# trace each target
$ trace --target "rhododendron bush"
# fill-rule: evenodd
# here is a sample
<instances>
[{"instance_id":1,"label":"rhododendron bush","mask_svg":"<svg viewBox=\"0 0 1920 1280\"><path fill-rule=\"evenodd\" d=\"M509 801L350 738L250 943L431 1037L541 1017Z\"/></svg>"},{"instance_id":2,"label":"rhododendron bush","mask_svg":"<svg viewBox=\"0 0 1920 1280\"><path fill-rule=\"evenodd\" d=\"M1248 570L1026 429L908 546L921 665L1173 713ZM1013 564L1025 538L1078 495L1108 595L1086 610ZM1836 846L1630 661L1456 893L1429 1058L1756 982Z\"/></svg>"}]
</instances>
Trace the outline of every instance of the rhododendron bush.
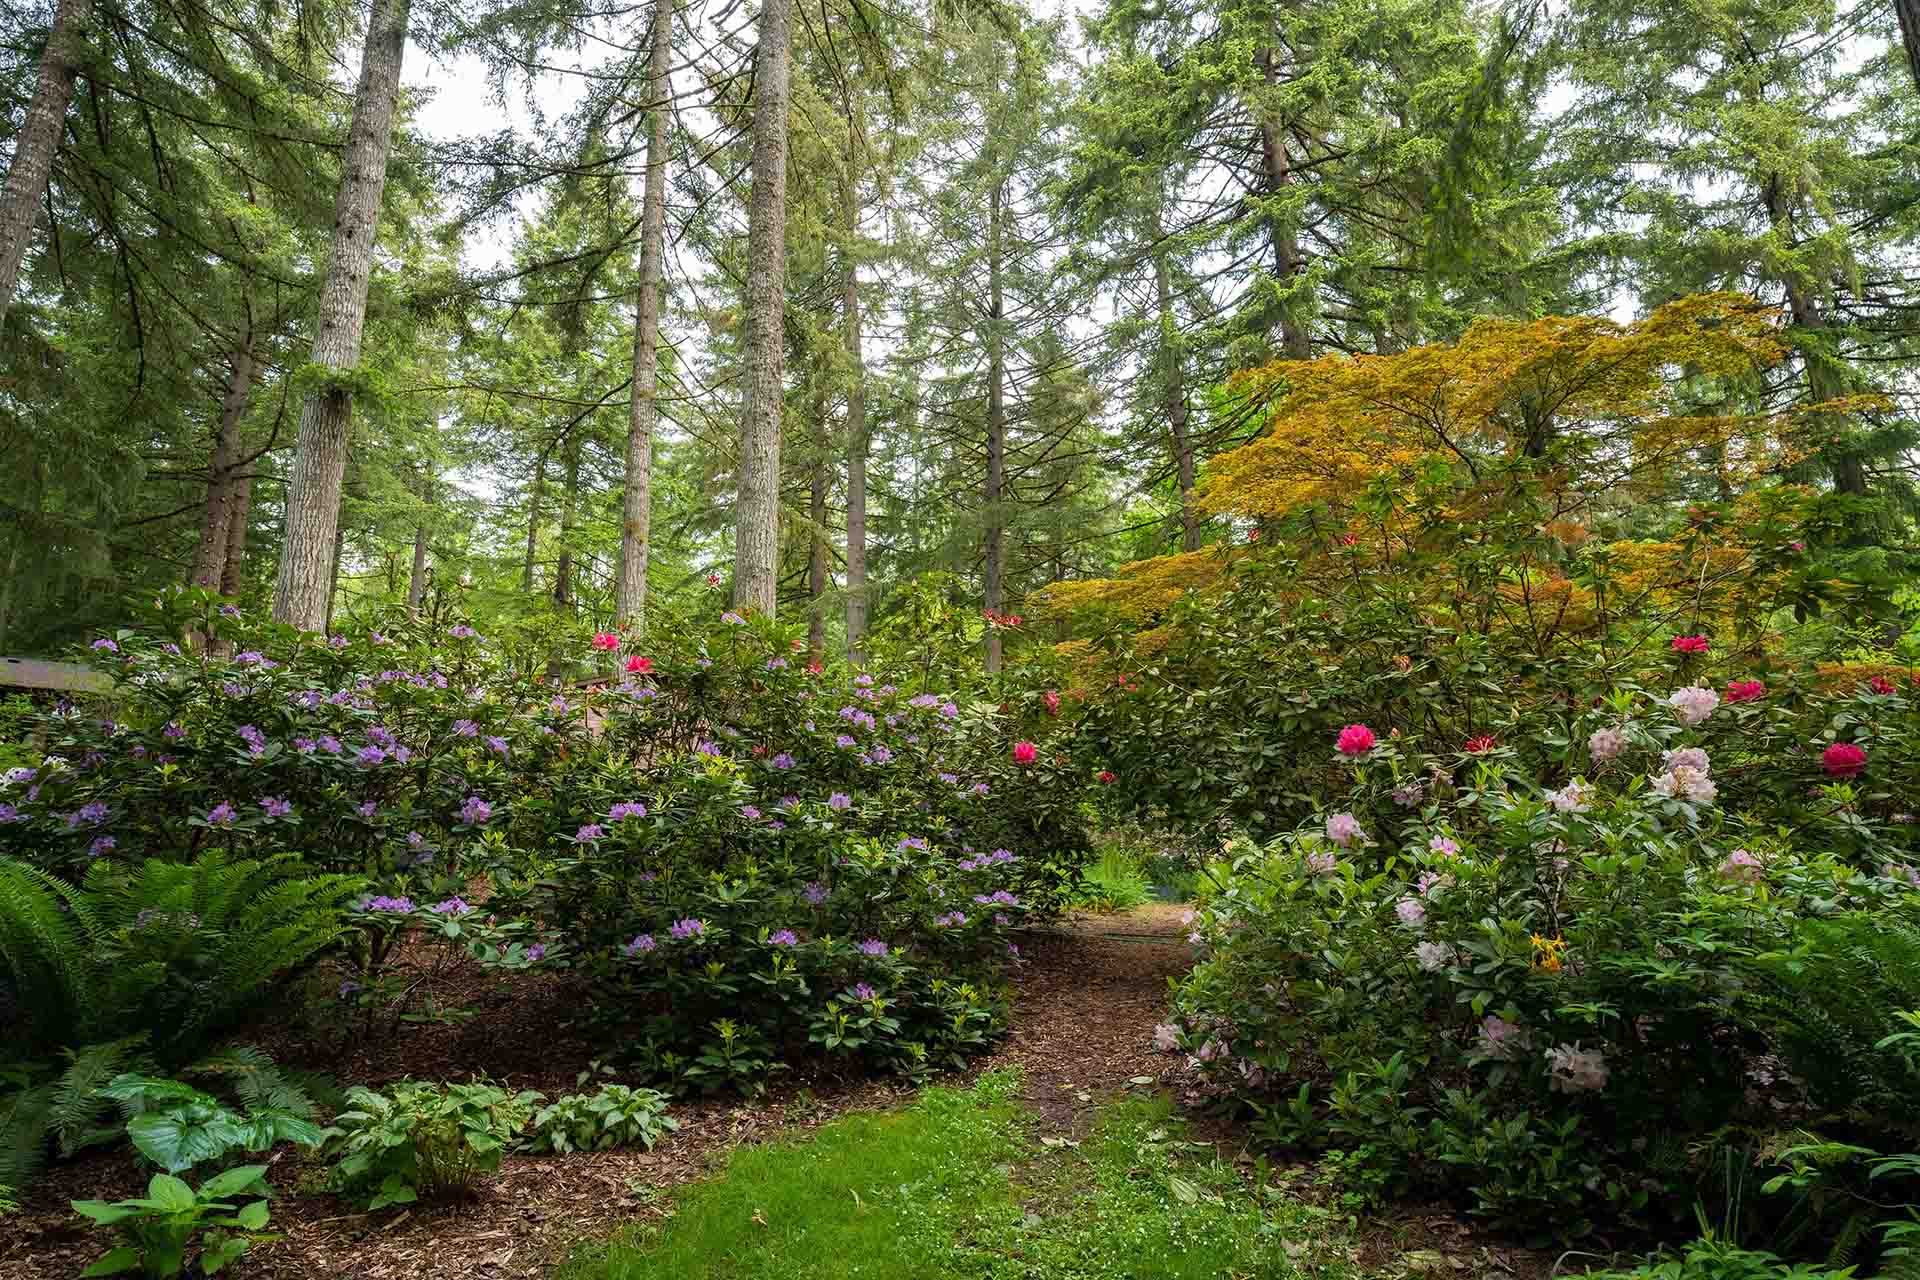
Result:
<instances>
[{"instance_id":1,"label":"rhododendron bush","mask_svg":"<svg viewBox=\"0 0 1920 1280\"><path fill-rule=\"evenodd\" d=\"M910 687L876 671L823 670L800 654L797 632L733 613L656 628L648 642L609 631L525 648L499 643L464 623L394 621L384 629L316 638L256 625L201 591L160 599L151 630L104 638L89 651L114 688L49 710L0 786L0 852L67 877L104 860L295 852L311 863L362 877L363 890L342 905L356 938L341 995L376 1025L404 983L389 981L392 959L409 944L505 969L565 969L583 983L604 1032L664 1077L749 1088L790 1058L819 1053L918 1072L976 1051L1004 1022L1003 976L1019 957L1010 932L1029 916L1058 910L1086 852L1078 799L1093 781L1032 741L1048 718L983 701L923 663Z\"/></svg>"},{"instance_id":2,"label":"rhododendron bush","mask_svg":"<svg viewBox=\"0 0 1920 1280\"><path fill-rule=\"evenodd\" d=\"M1481 1212L1571 1232L1600 1216L1671 1226L1734 1165L1768 1163L1764 1134L1804 1125L1868 1147L1895 1142L1920 1076L1920 1056L1880 1042L1900 1030L1896 957L1920 962L1920 869L1901 863L1866 869L1788 838L1706 818L1692 802L1661 794L1637 776L1554 789L1492 761L1475 767L1461 789L1423 797L1410 820L1388 831L1344 812L1263 845L1231 841L1232 872L1191 922L1205 956L1181 986L1158 1042L1209 1089L1247 1108L1261 1139L1287 1146L1328 1149L1354 1180L1387 1194L1458 1194Z\"/></svg>"}]
</instances>

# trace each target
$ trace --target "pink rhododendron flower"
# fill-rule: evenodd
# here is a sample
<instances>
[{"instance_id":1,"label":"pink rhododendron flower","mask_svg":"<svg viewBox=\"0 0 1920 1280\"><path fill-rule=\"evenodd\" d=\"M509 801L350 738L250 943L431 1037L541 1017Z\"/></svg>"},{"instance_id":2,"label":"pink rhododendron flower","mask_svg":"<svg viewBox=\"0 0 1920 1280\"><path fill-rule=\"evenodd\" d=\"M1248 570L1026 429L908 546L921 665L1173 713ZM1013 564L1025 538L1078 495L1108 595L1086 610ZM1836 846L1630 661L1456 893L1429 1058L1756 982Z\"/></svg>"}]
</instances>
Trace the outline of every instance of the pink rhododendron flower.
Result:
<instances>
[{"instance_id":1,"label":"pink rhododendron flower","mask_svg":"<svg viewBox=\"0 0 1920 1280\"><path fill-rule=\"evenodd\" d=\"M596 633L592 638L591 645L595 650L612 651L619 647L620 639L618 635L613 633Z\"/></svg>"},{"instance_id":2,"label":"pink rhododendron flower","mask_svg":"<svg viewBox=\"0 0 1920 1280\"><path fill-rule=\"evenodd\" d=\"M1037 749L1034 743L1027 741L1021 741L1014 744L1012 750L1012 758L1016 764L1026 765L1033 763L1037 757Z\"/></svg>"},{"instance_id":3,"label":"pink rhododendron flower","mask_svg":"<svg viewBox=\"0 0 1920 1280\"><path fill-rule=\"evenodd\" d=\"M1422 970L1428 972L1436 972L1455 963L1457 956L1453 946L1445 943L1427 941L1416 944L1415 949L1416 962Z\"/></svg>"},{"instance_id":4,"label":"pink rhododendron flower","mask_svg":"<svg viewBox=\"0 0 1920 1280\"><path fill-rule=\"evenodd\" d=\"M638 655L633 655L626 660L624 670L630 673L648 674L653 671L654 664L651 658Z\"/></svg>"},{"instance_id":5,"label":"pink rhododendron flower","mask_svg":"<svg viewBox=\"0 0 1920 1280\"><path fill-rule=\"evenodd\" d=\"M1456 856L1459 852L1459 845L1452 839L1445 836L1433 836L1429 842L1429 850L1447 856Z\"/></svg>"},{"instance_id":6,"label":"pink rhododendron flower","mask_svg":"<svg viewBox=\"0 0 1920 1280\"><path fill-rule=\"evenodd\" d=\"M1667 700L1683 724L1691 726L1700 723L1710 716L1719 704L1719 695L1712 690L1699 686L1689 686L1673 691Z\"/></svg>"},{"instance_id":7,"label":"pink rhododendron flower","mask_svg":"<svg viewBox=\"0 0 1920 1280\"><path fill-rule=\"evenodd\" d=\"M1340 731L1336 744L1338 752L1351 756L1363 755L1374 747L1376 740L1374 732L1363 724L1350 724Z\"/></svg>"},{"instance_id":8,"label":"pink rhododendron flower","mask_svg":"<svg viewBox=\"0 0 1920 1280\"><path fill-rule=\"evenodd\" d=\"M1395 907L1396 914L1402 923L1412 927L1419 927L1424 924L1426 917L1426 907L1413 897L1399 900Z\"/></svg>"},{"instance_id":9,"label":"pink rhododendron flower","mask_svg":"<svg viewBox=\"0 0 1920 1280\"><path fill-rule=\"evenodd\" d=\"M1481 1040L1481 1050L1490 1057L1507 1058L1517 1049L1525 1047L1530 1036L1519 1025L1490 1014L1483 1019L1480 1032Z\"/></svg>"},{"instance_id":10,"label":"pink rhododendron flower","mask_svg":"<svg viewBox=\"0 0 1920 1280\"><path fill-rule=\"evenodd\" d=\"M1364 833L1356 817L1348 811L1329 816L1326 822L1326 833L1329 840L1344 848L1350 845L1356 840L1364 839Z\"/></svg>"},{"instance_id":11,"label":"pink rhododendron flower","mask_svg":"<svg viewBox=\"0 0 1920 1280\"><path fill-rule=\"evenodd\" d=\"M1760 880L1764 874L1764 867L1756 856L1744 849L1736 849L1719 865L1718 874L1722 879L1743 883L1754 883Z\"/></svg>"},{"instance_id":12,"label":"pink rhododendron flower","mask_svg":"<svg viewBox=\"0 0 1920 1280\"><path fill-rule=\"evenodd\" d=\"M1614 727L1606 727L1596 731L1590 736L1588 745L1591 757L1596 762L1606 762L1618 756L1628 746L1628 739L1622 729Z\"/></svg>"},{"instance_id":13,"label":"pink rhododendron flower","mask_svg":"<svg viewBox=\"0 0 1920 1280\"><path fill-rule=\"evenodd\" d=\"M1698 747L1687 747L1666 751L1663 757L1663 767L1672 770L1683 766L1692 768L1703 774L1710 773L1710 761L1707 751Z\"/></svg>"},{"instance_id":14,"label":"pink rhododendron flower","mask_svg":"<svg viewBox=\"0 0 1920 1280\"><path fill-rule=\"evenodd\" d=\"M1099 782L1105 785L1110 785L1117 780L1117 775L1111 771L1107 770L1102 770L1097 776Z\"/></svg>"},{"instance_id":15,"label":"pink rhododendron flower","mask_svg":"<svg viewBox=\"0 0 1920 1280\"><path fill-rule=\"evenodd\" d=\"M1741 680L1728 683L1726 694L1726 701L1730 704L1735 704L1758 700L1765 697L1767 687L1760 680Z\"/></svg>"},{"instance_id":16,"label":"pink rhododendron flower","mask_svg":"<svg viewBox=\"0 0 1920 1280\"><path fill-rule=\"evenodd\" d=\"M1826 748L1822 756L1823 767L1829 775L1838 778L1851 778L1861 773L1866 766L1867 754L1860 746L1850 743L1833 743Z\"/></svg>"},{"instance_id":17,"label":"pink rhododendron flower","mask_svg":"<svg viewBox=\"0 0 1920 1280\"><path fill-rule=\"evenodd\" d=\"M1671 642L1672 651L1684 654L1698 655L1707 653L1709 649L1709 640L1705 635L1676 635Z\"/></svg>"},{"instance_id":18,"label":"pink rhododendron flower","mask_svg":"<svg viewBox=\"0 0 1920 1280\"><path fill-rule=\"evenodd\" d=\"M1888 695L1895 692L1895 685L1884 676L1876 675L1869 681L1869 686L1874 693L1882 695Z\"/></svg>"},{"instance_id":19,"label":"pink rhododendron flower","mask_svg":"<svg viewBox=\"0 0 1920 1280\"><path fill-rule=\"evenodd\" d=\"M1550 805L1557 811L1563 813L1578 813L1587 811L1593 798L1593 788L1583 781L1576 780L1559 789L1547 792L1546 797Z\"/></svg>"},{"instance_id":20,"label":"pink rhododendron flower","mask_svg":"<svg viewBox=\"0 0 1920 1280\"><path fill-rule=\"evenodd\" d=\"M1552 1088L1564 1092L1597 1092L1605 1087L1610 1076L1602 1051L1581 1049L1576 1043L1560 1045L1547 1051Z\"/></svg>"},{"instance_id":21,"label":"pink rhododendron flower","mask_svg":"<svg viewBox=\"0 0 1920 1280\"><path fill-rule=\"evenodd\" d=\"M1050 690L1043 694L1043 700L1049 716L1057 715L1061 702L1061 696L1056 692Z\"/></svg>"},{"instance_id":22,"label":"pink rhododendron flower","mask_svg":"<svg viewBox=\"0 0 1920 1280\"><path fill-rule=\"evenodd\" d=\"M1717 786L1703 771L1683 765L1652 778L1651 791L1665 798L1681 800L1691 804L1702 805L1712 803L1717 794Z\"/></svg>"}]
</instances>

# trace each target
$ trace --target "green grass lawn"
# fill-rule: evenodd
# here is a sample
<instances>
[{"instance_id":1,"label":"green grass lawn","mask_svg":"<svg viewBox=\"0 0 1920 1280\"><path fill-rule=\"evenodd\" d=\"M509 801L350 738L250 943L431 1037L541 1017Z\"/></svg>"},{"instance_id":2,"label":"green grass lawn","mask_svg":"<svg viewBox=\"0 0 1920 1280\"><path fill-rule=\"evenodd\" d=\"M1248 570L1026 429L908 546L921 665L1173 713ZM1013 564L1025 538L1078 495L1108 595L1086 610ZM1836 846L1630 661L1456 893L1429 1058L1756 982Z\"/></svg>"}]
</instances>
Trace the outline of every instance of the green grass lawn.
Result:
<instances>
[{"instance_id":1,"label":"green grass lawn","mask_svg":"<svg viewBox=\"0 0 1920 1280\"><path fill-rule=\"evenodd\" d=\"M902 1112L854 1116L832 1123L805 1140L740 1149L717 1177L676 1192L671 1219L580 1250L560 1269L559 1280L638 1280L643 1277L805 1280L812 1277L920 1278L971 1277L1011 1280L1284 1278L1343 1274L1293 1263L1285 1244L1300 1252L1322 1230L1309 1207L1286 1203L1262 1206L1233 1171L1186 1147L1162 1100L1125 1099L1105 1107L1090 1138L1079 1147L1036 1141L1016 1099L1017 1076L992 1072L970 1090L928 1089L915 1106Z\"/></svg>"}]
</instances>

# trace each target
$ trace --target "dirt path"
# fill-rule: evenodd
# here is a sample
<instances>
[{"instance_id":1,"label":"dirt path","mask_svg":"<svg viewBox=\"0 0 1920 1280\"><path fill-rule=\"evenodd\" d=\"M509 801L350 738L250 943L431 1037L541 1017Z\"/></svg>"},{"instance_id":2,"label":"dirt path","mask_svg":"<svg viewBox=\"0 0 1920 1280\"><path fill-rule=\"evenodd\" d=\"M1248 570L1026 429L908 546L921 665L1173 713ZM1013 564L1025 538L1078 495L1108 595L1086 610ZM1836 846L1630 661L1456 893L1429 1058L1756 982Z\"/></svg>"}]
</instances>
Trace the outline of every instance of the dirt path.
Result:
<instances>
[{"instance_id":1,"label":"dirt path","mask_svg":"<svg viewBox=\"0 0 1920 1280\"><path fill-rule=\"evenodd\" d=\"M295 1187L316 1187L322 1165L282 1153L269 1177L278 1188L271 1227L285 1238L259 1247L232 1269L243 1280L535 1280L576 1241L657 1216L661 1190L703 1176L727 1147L816 1126L850 1111L903 1105L915 1091L893 1080L787 1082L761 1100L675 1105L682 1128L653 1151L509 1157L499 1172L481 1181L476 1201L454 1206L360 1214L332 1196L286 1194ZM1024 940L1011 1035L973 1070L1016 1065L1027 1078L1026 1098L1047 1124L1074 1130L1099 1099L1140 1076L1159 1077L1169 1062L1151 1051L1152 1027L1164 1017L1168 981L1192 960L1178 909L1155 905L1124 916L1082 917ZM125 1151L103 1152L55 1169L37 1185L19 1215L0 1224L0 1280L76 1276L105 1246L66 1209L67 1199L141 1195L145 1180ZM565 1092L585 1050L534 1035L510 1065L468 1059L464 1070L487 1068L518 1086ZM544 1068L541 1079L526 1080L515 1066L536 1057ZM455 1052L448 1054L447 1077L460 1077Z\"/></svg>"}]
</instances>

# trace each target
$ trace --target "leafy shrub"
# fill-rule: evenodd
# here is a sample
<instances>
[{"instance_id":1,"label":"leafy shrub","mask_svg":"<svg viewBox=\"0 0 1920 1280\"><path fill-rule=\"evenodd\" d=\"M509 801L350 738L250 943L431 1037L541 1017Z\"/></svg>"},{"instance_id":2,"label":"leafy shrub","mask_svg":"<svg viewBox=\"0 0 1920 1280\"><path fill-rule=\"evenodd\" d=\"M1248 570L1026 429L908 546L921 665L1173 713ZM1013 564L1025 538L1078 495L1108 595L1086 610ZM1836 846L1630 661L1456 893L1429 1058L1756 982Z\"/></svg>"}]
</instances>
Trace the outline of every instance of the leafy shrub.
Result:
<instances>
[{"instance_id":1,"label":"leafy shrub","mask_svg":"<svg viewBox=\"0 0 1920 1280\"><path fill-rule=\"evenodd\" d=\"M126 1118L127 1135L141 1155L173 1174L204 1162L221 1160L235 1150L260 1152L282 1140L316 1148L324 1139L324 1132L312 1118L313 1106L250 1106L238 1112L214 1096L176 1080L129 1073L118 1076L99 1092L119 1104Z\"/></svg>"},{"instance_id":2,"label":"leafy shrub","mask_svg":"<svg viewBox=\"0 0 1920 1280\"><path fill-rule=\"evenodd\" d=\"M1638 783L1612 794L1588 784L1546 792L1494 762L1483 762L1453 803L1427 803L1387 842L1375 845L1352 813L1262 847L1238 844L1229 883L1209 899L1198 929L1212 951L1182 984L1161 1045L1184 1051L1198 1075L1250 1106L1267 1141L1340 1147L1342 1171L1382 1194L1461 1190L1482 1214L1578 1228L1574 1210L1640 1215L1689 1199L1706 1172L1690 1166L1686 1145L1734 1124L1776 1126L1783 1113L1812 1119L1860 1101L1860 1081L1905 1079L1900 1046L1875 1047L1890 1015L1865 1016L1848 1039L1827 1044L1828 1077L1821 1076L1804 1009L1790 1013L1770 984L1790 970L1813 991L1853 973L1878 975L1864 1002L1916 1003L1896 964L1873 961L1877 944L1895 958L1920 918L1920 890L1902 874L1867 874L1828 854L1805 855L1772 843L1730 850L1702 805L1676 805ZM1895 1114L1884 1109L1866 1118L1886 1129Z\"/></svg>"},{"instance_id":3,"label":"leafy shrub","mask_svg":"<svg viewBox=\"0 0 1920 1280\"><path fill-rule=\"evenodd\" d=\"M20 1012L18 1046L29 1053L140 1036L161 1063L183 1063L260 1003L273 979L331 945L346 929L339 908L360 882L348 876L307 874L293 858L237 859L216 848L183 865L153 857L131 865L101 859L76 886L23 863L0 860L0 961Z\"/></svg>"},{"instance_id":4,"label":"leafy shrub","mask_svg":"<svg viewBox=\"0 0 1920 1280\"><path fill-rule=\"evenodd\" d=\"M149 1182L147 1196L110 1203L100 1200L72 1201L72 1207L99 1227L114 1227L125 1241L91 1264L81 1275L102 1276L137 1270L146 1277L173 1277L186 1273L189 1251L198 1246L195 1268L203 1275L214 1275L257 1242L274 1238L261 1233L269 1218L266 1166L242 1166L217 1175L196 1188L169 1173L156 1174ZM235 1208L234 1199L254 1195L261 1197Z\"/></svg>"},{"instance_id":5,"label":"leafy shrub","mask_svg":"<svg viewBox=\"0 0 1920 1280\"><path fill-rule=\"evenodd\" d=\"M531 1149L552 1151L599 1150L638 1145L650 1150L663 1135L678 1129L678 1122L666 1115L668 1097L657 1091L607 1083L594 1094L565 1094L539 1110L532 1119Z\"/></svg>"},{"instance_id":6,"label":"leafy shrub","mask_svg":"<svg viewBox=\"0 0 1920 1280\"><path fill-rule=\"evenodd\" d=\"M1790 1263L1768 1252L1745 1250L1710 1234L1685 1247L1678 1256L1657 1259L1626 1271L1591 1271L1584 1273L1586 1280L1848 1280L1856 1274L1854 1266L1832 1269L1817 1265Z\"/></svg>"},{"instance_id":7,"label":"leafy shrub","mask_svg":"<svg viewBox=\"0 0 1920 1280\"><path fill-rule=\"evenodd\" d=\"M1076 895L1076 904L1098 912L1112 913L1129 911L1153 899L1153 889L1139 864L1125 853L1110 848L1084 870L1084 886Z\"/></svg>"},{"instance_id":8,"label":"leafy shrub","mask_svg":"<svg viewBox=\"0 0 1920 1280\"><path fill-rule=\"evenodd\" d=\"M349 1108L335 1117L333 1186L375 1209L424 1198L442 1201L466 1194L477 1175L497 1169L503 1152L525 1129L542 1095L531 1092L513 1094L486 1082L440 1085L403 1079L382 1093L357 1086L348 1090Z\"/></svg>"}]
</instances>

